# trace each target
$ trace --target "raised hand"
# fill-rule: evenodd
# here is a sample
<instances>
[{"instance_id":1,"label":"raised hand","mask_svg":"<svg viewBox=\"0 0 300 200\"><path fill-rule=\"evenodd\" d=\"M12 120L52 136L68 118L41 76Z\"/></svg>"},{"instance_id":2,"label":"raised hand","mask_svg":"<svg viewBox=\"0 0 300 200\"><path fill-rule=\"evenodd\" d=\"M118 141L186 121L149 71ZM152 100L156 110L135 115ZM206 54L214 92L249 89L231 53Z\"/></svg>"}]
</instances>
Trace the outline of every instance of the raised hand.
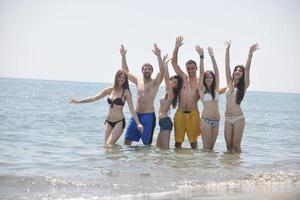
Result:
<instances>
[{"instance_id":1,"label":"raised hand","mask_svg":"<svg viewBox=\"0 0 300 200\"><path fill-rule=\"evenodd\" d=\"M167 60L168 58L168 54L164 55L162 59L164 63L166 63L171 59Z\"/></svg>"},{"instance_id":2,"label":"raised hand","mask_svg":"<svg viewBox=\"0 0 300 200\"><path fill-rule=\"evenodd\" d=\"M214 55L212 47L208 47L208 52L211 57L214 57Z\"/></svg>"},{"instance_id":3,"label":"raised hand","mask_svg":"<svg viewBox=\"0 0 300 200\"><path fill-rule=\"evenodd\" d=\"M121 45L120 52L122 56L125 56L127 52L127 48L126 50L123 45Z\"/></svg>"},{"instance_id":4,"label":"raised hand","mask_svg":"<svg viewBox=\"0 0 300 200\"><path fill-rule=\"evenodd\" d=\"M203 48L200 47L200 45L196 45L195 48L195 49L200 56L203 56L204 55L204 51Z\"/></svg>"},{"instance_id":5,"label":"raised hand","mask_svg":"<svg viewBox=\"0 0 300 200\"><path fill-rule=\"evenodd\" d=\"M251 57L253 53L260 48L258 44L256 43L252 45L251 46L249 50L249 54Z\"/></svg>"},{"instance_id":6,"label":"raised hand","mask_svg":"<svg viewBox=\"0 0 300 200\"><path fill-rule=\"evenodd\" d=\"M230 49L231 44L231 40L230 40L228 41L227 41L223 44L225 44L226 51L229 51Z\"/></svg>"},{"instance_id":7,"label":"raised hand","mask_svg":"<svg viewBox=\"0 0 300 200\"><path fill-rule=\"evenodd\" d=\"M181 36L177 36L179 37L176 37L175 47L178 48L184 44L183 41L184 38Z\"/></svg>"},{"instance_id":8,"label":"raised hand","mask_svg":"<svg viewBox=\"0 0 300 200\"><path fill-rule=\"evenodd\" d=\"M161 55L161 51L158 47L156 43L154 45L154 50L152 50L153 52L156 56L160 56Z\"/></svg>"},{"instance_id":9,"label":"raised hand","mask_svg":"<svg viewBox=\"0 0 300 200\"><path fill-rule=\"evenodd\" d=\"M170 58L165 61L166 65L167 67L168 65L168 63L173 59L171 58Z\"/></svg>"}]
</instances>

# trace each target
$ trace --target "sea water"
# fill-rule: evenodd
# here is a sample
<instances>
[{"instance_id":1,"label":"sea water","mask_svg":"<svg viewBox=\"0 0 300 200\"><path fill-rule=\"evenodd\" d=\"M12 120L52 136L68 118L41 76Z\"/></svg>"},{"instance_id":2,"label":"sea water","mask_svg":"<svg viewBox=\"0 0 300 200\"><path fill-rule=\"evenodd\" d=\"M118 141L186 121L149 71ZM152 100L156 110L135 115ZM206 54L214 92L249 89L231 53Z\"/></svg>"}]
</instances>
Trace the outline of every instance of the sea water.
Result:
<instances>
[{"instance_id":1,"label":"sea water","mask_svg":"<svg viewBox=\"0 0 300 200\"><path fill-rule=\"evenodd\" d=\"M104 145L104 123L108 109L108 105L105 98L94 103L84 104L68 104L70 96L79 99L94 95L111 84L76 82L14 79L0 78L0 199L161 199L272 199L276 198L281 199L300 199L300 94L269 93L248 91L242 103L246 122L242 143L242 154L227 153L224 138L224 116L225 98L222 94L219 102L221 114L220 132L213 152L203 151L201 138L198 139L199 149L191 150L187 140L183 145L184 149L174 150L174 137L172 132L169 150L160 150L155 147L156 138L159 130L158 126L156 127L152 146L145 146L140 143L134 143L130 146L124 146L124 133L120 138L115 147L109 148ZM160 87L154 106L158 109L159 97L164 94L164 87ZM127 104L123 109L128 123L130 114ZM131 86L134 103L136 99L136 87ZM202 110L202 105L199 100L199 109ZM174 116L175 110L170 114Z\"/></svg>"}]
</instances>

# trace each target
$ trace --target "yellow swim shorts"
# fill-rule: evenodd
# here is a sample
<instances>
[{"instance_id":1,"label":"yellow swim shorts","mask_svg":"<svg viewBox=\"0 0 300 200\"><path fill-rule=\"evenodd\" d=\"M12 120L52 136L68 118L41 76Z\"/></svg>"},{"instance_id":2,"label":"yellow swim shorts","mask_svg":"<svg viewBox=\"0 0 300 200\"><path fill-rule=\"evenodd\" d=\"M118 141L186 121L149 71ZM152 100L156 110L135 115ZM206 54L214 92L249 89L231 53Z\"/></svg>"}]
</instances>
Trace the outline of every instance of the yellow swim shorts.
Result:
<instances>
[{"instance_id":1,"label":"yellow swim shorts","mask_svg":"<svg viewBox=\"0 0 300 200\"><path fill-rule=\"evenodd\" d=\"M175 138L175 142L179 142L181 143L184 141L185 137L185 133L187 133L187 136L190 143L194 143L198 140L197 139L200 134L200 116L198 110L187 111L176 111L174 118L174 126Z\"/></svg>"}]
</instances>

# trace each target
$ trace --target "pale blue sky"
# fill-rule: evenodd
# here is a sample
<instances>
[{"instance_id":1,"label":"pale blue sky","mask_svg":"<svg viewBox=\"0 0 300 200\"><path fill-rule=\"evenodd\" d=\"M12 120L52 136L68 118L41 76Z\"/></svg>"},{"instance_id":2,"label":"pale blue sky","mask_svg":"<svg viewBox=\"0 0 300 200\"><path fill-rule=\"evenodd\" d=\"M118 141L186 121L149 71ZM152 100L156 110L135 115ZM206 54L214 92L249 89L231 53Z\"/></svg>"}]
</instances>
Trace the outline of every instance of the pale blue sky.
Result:
<instances>
[{"instance_id":1,"label":"pale blue sky","mask_svg":"<svg viewBox=\"0 0 300 200\"><path fill-rule=\"evenodd\" d=\"M225 86L224 59L224 40L232 40L231 55L232 68L237 64L245 64L248 51L251 44L257 42L261 45L261 49L254 54L251 71L251 82L249 90L260 91L295 92L300 93L299 65L300 51L299 29L300 19L300 3L296 0L257 0L247 1L229 0L225 1L217 0L206 1L198 0L173 1L169 0L118 0L60 0L0 0L0 77L12 77L42 79L102 82L112 83L115 72L120 66L121 61L119 51L120 44L124 44L128 51L127 55L129 67L133 73L141 75L140 66L146 62L153 63L156 73L158 69L157 61L151 50L155 41L164 53L172 54L176 36L181 35L185 38L184 43L179 53L179 63L185 71L184 63L189 59L199 60L193 46L199 44L204 47L212 46L220 69L221 77L221 83ZM206 50L205 66L208 70L212 67Z\"/></svg>"}]
</instances>

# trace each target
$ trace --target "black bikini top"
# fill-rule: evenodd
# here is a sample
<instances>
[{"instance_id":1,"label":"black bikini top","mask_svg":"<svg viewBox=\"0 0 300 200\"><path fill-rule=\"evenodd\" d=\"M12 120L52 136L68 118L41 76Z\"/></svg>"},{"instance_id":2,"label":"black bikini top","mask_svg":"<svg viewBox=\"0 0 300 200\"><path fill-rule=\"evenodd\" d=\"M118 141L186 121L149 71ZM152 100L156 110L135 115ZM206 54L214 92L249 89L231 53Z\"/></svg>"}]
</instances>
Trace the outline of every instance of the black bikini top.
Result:
<instances>
[{"instance_id":1,"label":"black bikini top","mask_svg":"<svg viewBox=\"0 0 300 200\"><path fill-rule=\"evenodd\" d=\"M109 105L110 103L111 107L112 109L113 107L113 105L117 105L124 106L125 103L124 103L122 98L125 90L123 88L122 96L114 99L112 101L112 99L108 97L107 101Z\"/></svg>"}]
</instances>

